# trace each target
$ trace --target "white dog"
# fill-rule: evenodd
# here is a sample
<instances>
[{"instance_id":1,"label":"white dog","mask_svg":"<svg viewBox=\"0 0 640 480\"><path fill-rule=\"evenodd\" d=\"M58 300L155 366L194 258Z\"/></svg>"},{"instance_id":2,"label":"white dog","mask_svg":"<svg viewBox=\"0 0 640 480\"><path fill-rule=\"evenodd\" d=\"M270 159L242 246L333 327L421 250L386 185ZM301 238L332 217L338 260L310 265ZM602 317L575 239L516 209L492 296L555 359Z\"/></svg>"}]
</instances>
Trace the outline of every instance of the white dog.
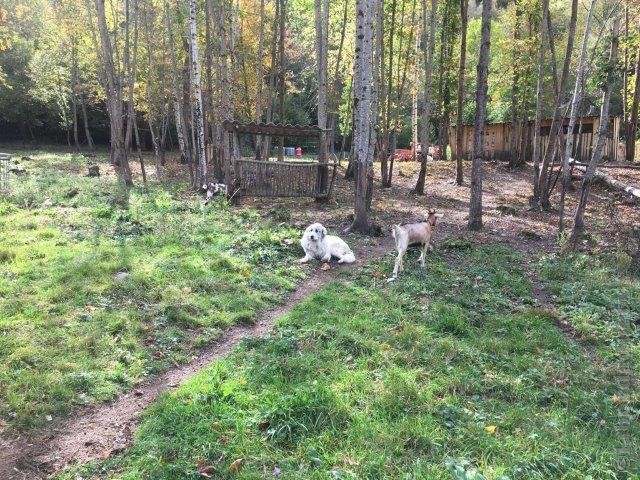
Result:
<instances>
[{"instance_id":1,"label":"white dog","mask_svg":"<svg viewBox=\"0 0 640 480\"><path fill-rule=\"evenodd\" d=\"M315 258L326 262L330 261L332 256L338 258L338 263L351 263L355 262L355 256L347 244L337 236L327 235L327 230L321 223L315 223L306 228L301 240L301 245L305 252L305 256L300 261L300 263L305 263Z\"/></svg>"}]
</instances>

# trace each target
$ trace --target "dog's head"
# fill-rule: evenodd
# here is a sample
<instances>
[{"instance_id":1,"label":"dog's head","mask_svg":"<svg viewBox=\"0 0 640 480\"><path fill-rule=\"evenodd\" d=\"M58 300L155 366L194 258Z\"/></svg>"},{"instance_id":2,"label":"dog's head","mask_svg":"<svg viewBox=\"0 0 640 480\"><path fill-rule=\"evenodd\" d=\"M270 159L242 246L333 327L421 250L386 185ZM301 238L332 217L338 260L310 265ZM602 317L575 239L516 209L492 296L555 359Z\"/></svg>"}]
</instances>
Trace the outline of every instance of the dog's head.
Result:
<instances>
[{"instance_id":1,"label":"dog's head","mask_svg":"<svg viewBox=\"0 0 640 480\"><path fill-rule=\"evenodd\" d=\"M310 224L305 231L305 236L311 241L322 241L327 234L327 230L322 224L318 223Z\"/></svg>"},{"instance_id":2,"label":"dog's head","mask_svg":"<svg viewBox=\"0 0 640 480\"><path fill-rule=\"evenodd\" d=\"M429 210L427 220L426 220L431 226L435 226L438 220L442 218L444 214L438 214L434 209L430 209L432 210Z\"/></svg>"}]
</instances>

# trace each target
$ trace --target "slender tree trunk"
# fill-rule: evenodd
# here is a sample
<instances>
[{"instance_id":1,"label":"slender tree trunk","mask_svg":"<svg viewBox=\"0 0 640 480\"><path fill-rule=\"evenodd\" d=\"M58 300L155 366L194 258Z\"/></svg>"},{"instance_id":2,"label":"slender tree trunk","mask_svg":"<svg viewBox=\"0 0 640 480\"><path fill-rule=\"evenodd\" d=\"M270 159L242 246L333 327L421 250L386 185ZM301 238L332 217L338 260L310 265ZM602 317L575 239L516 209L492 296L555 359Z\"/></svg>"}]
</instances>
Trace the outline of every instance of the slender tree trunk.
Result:
<instances>
[{"instance_id":1,"label":"slender tree trunk","mask_svg":"<svg viewBox=\"0 0 640 480\"><path fill-rule=\"evenodd\" d=\"M556 142L557 136L562 136L563 126L563 121L561 108L563 101L563 96L568 82L570 65L573 51L577 19L578 0L572 0L571 14L569 26L567 43L562 73L559 84L557 80L557 74L554 74L554 83L555 97L554 116L551 124L549 136L542 166L540 170L538 191L540 198L533 198L533 203L538 204L547 211L551 206L549 197L550 169L554 156ZM555 55L554 42L551 27L551 18L548 13L547 20L548 34L551 55L552 57L552 65L555 65Z\"/></svg>"},{"instance_id":2,"label":"slender tree trunk","mask_svg":"<svg viewBox=\"0 0 640 480\"><path fill-rule=\"evenodd\" d=\"M328 0L315 0L315 42L318 80L317 107L317 118L318 126L324 130L327 126L327 110L328 102L327 91L328 61L327 57L328 39L328 26L329 5ZM327 135L324 132L320 134L318 180L318 188L319 192L323 193L327 191L328 183L328 170L326 166L328 162ZM317 202L326 201L326 197L319 196L315 198Z\"/></svg>"},{"instance_id":3,"label":"slender tree trunk","mask_svg":"<svg viewBox=\"0 0 640 480\"><path fill-rule=\"evenodd\" d=\"M533 153L533 169L534 173L533 186L533 199L540 199L539 186L541 147L541 123L544 82L544 64L546 43L547 31L546 25L548 16L548 0L542 0L542 19L540 27L540 43L538 59L538 73L536 95L536 108L534 128Z\"/></svg>"},{"instance_id":4,"label":"slender tree trunk","mask_svg":"<svg viewBox=\"0 0 640 480\"><path fill-rule=\"evenodd\" d=\"M92 152L95 150L95 146L90 130L89 126L87 113L85 99L84 101L84 96L80 93L80 101L81 111L83 119L83 124L86 138L88 145L89 150Z\"/></svg>"},{"instance_id":5,"label":"slender tree trunk","mask_svg":"<svg viewBox=\"0 0 640 480\"><path fill-rule=\"evenodd\" d=\"M133 182L125 149L123 134L124 134L123 115L123 92L120 77L116 70L113 50L105 13L105 0L94 0L97 12L97 20L100 38L102 62L106 78L107 92L107 104L110 123L111 145L111 161L116 167L124 184L128 187L133 186Z\"/></svg>"},{"instance_id":6,"label":"slender tree trunk","mask_svg":"<svg viewBox=\"0 0 640 480\"><path fill-rule=\"evenodd\" d=\"M266 122L272 122L273 118L273 109L274 105L273 100L276 84L277 58L278 32L279 26L280 0L275 0L275 5L276 9L273 26L273 33L271 51L271 56L269 80L267 99ZM264 159L268 159L271 152L271 136L265 135L263 139L262 155Z\"/></svg>"},{"instance_id":7,"label":"slender tree trunk","mask_svg":"<svg viewBox=\"0 0 640 480\"><path fill-rule=\"evenodd\" d=\"M424 104L422 116L423 123L420 137L422 146L421 151L421 165L418 178L414 192L419 195L424 195L428 154L429 150L429 141L431 106L431 81L435 43L436 16L438 0L431 0L431 8L429 24L429 42L424 56L425 68L424 91ZM426 45L426 10L427 12L426 0L422 0L423 12L423 33L425 37L422 45Z\"/></svg>"},{"instance_id":8,"label":"slender tree trunk","mask_svg":"<svg viewBox=\"0 0 640 480\"><path fill-rule=\"evenodd\" d=\"M509 168L515 168L519 165L518 158L518 142L520 131L519 115L517 98L520 87L519 56L520 52L518 51L520 47L519 42L522 25L521 24L522 11L520 3L520 0L514 0L515 8L515 19L513 32L512 61L511 110L511 121L512 127L510 141Z\"/></svg>"},{"instance_id":9,"label":"slender tree trunk","mask_svg":"<svg viewBox=\"0 0 640 480\"><path fill-rule=\"evenodd\" d=\"M356 31L354 69L354 108L355 112L354 133L354 163L356 167L356 176L353 229L367 234L370 229L370 223L367 205L368 174L372 167L373 143L375 143L372 112L373 56L373 16L375 0L356 0Z\"/></svg>"},{"instance_id":10,"label":"slender tree trunk","mask_svg":"<svg viewBox=\"0 0 640 480\"><path fill-rule=\"evenodd\" d=\"M456 124L456 184L460 186L463 184L463 138L464 128L463 124L464 88L465 67L466 59L466 46L467 24L468 0L460 0L461 30L460 56L458 72L457 101Z\"/></svg>"},{"instance_id":11,"label":"slender tree trunk","mask_svg":"<svg viewBox=\"0 0 640 480\"><path fill-rule=\"evenodd\" d=\"M196 4L195 0L189 0L189 28L190 38L191 60L192 78L195 101L194 104L194 127L196 140L195 145L196 154L198 159L198 175L199 185L205 185L207 182L207 167L205 149L204 120L204 112L201 85L201 72L198 48L196 17Z\"/></svg>"},{"instance_id":12,"label":"slender tree trunk","mask_svg":"<svg viewBox=\"0 0 640 480\"><path fill-rule=\"evenodd\" d=\"M591 185L597 166L601 158L604 145L606 140L609 123L609 112L611 93L614 88L619 39L618 41L619 19L615 18L612 30L611 48L606 81L604 87L597 144L592 154L591 159L584 175L578 206L575 213L570 245L571 244L576 245L581 238L584 231L584 217Z\"/></svg>"},{"instance_id":13,"label":"slender tree trunk","mask_svg":"<svg viewBox=\"0 0 640 480\"><path fill-rule=\"evenodd\" d=\"M640 103L640 48L638 48L636 55L635 78L635 83L634 92L630 115L630 120L627 126L626 147L626 159L631 162L635 160L635 147L638 124L638 118Z\"/></svg>"},{"instance_id":14,"label":"slender tree trunk","mask_svg":"<svg viewBox=\"0 0 640 480\"><path fill-rule=\"evenodd\" d=\"M286 28L285 30L286 20L286 0L275 0L280 2L279 35L279 65L280 69L279 76L279 122L283 124L286 123L285 114L286 72L285 51L284 45L285 43ZM279 139L278 161L284 161L284 138L282 135Z\"/></svg>"},{"instance_id":15,"label":"slender tree trunk","mask_svg":"<svg viewBox=\"0 0 640 480\"><path fill-rule=\"evenodd\" d=\"M152 44L150 36L151 27L149 20L149 13L148 6L145 7L144 14L145 23L144 27L145 33L147 60L147 75L146 88L147 110L147 122L149 127L154 154L154 160L156 172L156 177L159 181L161 177L161 166L160 149L158 133L155 127L155 119L153 96L153 65Z\"/></svg>"},{"instance_id":16,"label":"slender tree trunk","mask_svg":"<svg viewBox=\"0 0 640 480\"><path fill-rule=\"evenodd\" d=\"M474 147L471 177L471 192L468 227L472 230L480 230L482 226L482 164L484 157L484 149L486 113L488 70L489 61L492 0L483 0L481 31L481 43L479 60L477 70L476 111L474 130Z\"/></svg>"},{"instance_id":17,"label":"slender tree trunk","mask_svg":"<svg viewBox=\"0 0 640 480\"><path fill-rule=\"evenodd\" d=\"M394 42L396 23L397 0L391 0L391 20L388 44L388 66L386 74L384 74L384 66L381 65L382 74L380 78L386 80L386 94L384 97L384 104L380 107L384 128L384 134L380 136L379 143L381 151L377 153L380 160L382 188L390 188L388 158L390 151L391 109L393 82L393 63L395 55L394 48Z\"/></svg>"},{"instance_id":18,"label":"slender tree trunk","mask_svg":"<svg viewBox=\"0 0 640 480\"><path fill-rule=\"evenodd\" d=\"M179 71L177 64L175 43L168 4L166 0L164 2L164 11L166 28L168 33L167 38L168 38L171 63L171 74L172 92L174 103L174 118L179 149L181 156L181 163L191 166L192 159L187 136L184 112L183 95L180 94L180 89L177 77Z\"/></svg>"},{"instance_id":19,"label":"slender tree trunk","mask_svg":"<svg viewBox=\"0 0 640 480\"><path fill-rule=\"evenodd\" d=\"M256 69L256 105L255 120L258 124L262 121L263 109L263 98L264 70L263 66L264 48L265 13L265 0L260 0L260 21L258 47L258 55ZM256 144L256 153L255 158L259 160L262 159L262 137L258 135L255 140Z\"/></svg>"},{"instance_id":20,"label":"slender tree trunk","mask_svg":"<svg viewBox=\"0 0 640 480\"><path fill-rule=\"evenodd\" d=\"M75 37L72 41L71 54L72 52L72 73L71 84L72 92L71 96L72 104L72 112L73 130L75 147L77 152L80 152L80 147L78 133L78 100L79 82L78 77L77 54L76 40Z\"/></svg>"},{"instance_id":21,"label":"slender tree trunk","mask_svg":"<svg viewBox=\"0 0 640 480\"><path fill-rule=\"evenodd\" d=\"M585 27L578 65L578 69L572 99L571 110L564 154L562 158L562 183L559 218L559 231L562 232L564 228L564 213L566 190L570 187L571 175L569 164L570 159L573 154L573 150L575 137L574 132L575 127L579 114L579 110L582 100L584 78L584 74L590 29L594 13L597 0L592 0Z\"/></svg>"}]
</instances>

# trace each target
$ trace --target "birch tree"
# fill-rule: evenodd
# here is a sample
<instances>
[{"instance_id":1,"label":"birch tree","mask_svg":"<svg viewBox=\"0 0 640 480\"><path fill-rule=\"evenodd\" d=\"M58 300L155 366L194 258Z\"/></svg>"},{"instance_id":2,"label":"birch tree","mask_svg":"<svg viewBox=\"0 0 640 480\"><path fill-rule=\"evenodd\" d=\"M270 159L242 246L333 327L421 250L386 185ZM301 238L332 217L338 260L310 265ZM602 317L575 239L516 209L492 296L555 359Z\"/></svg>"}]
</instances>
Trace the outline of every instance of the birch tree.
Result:
<instances>
[{"instance_id":1,"label":"birch tree","mask_svg":"<svg viewBox=\"0 0 640 480\"><path fill-rule=\"evenodd\" d=\"M422 117L423 124L420 134L420 141L422 145L421 152L421 165L415 189L415 193L419 195L424 195L425 182L426 178L427 159L429 150L429 141L431 106L431 81L434 51L435 47L436 14L438 4L438 0L431 0L431 8L429 24L429 39L428 46L425 51L424 60L425 75L424 82L424 103ZM423 12L423 31L425 34L423 45L426 45L426 14L427 9L426 0L422 0Z\"/></svg>"},{"instance_id":2,"label":"birch tree","mask_svg":"<svg viewBox=\"0 0 640 480\"><path fill-rule=\"evenodd\" d=\"M463 160L462 156L463 144L463 131L464 133L463 120L464 90L464 83L466 56L467 15L468 13L468 0L460 0L461 32L460 55L458 71L457 100L456 125L456 145L455 149L456 163L456 184L460 186L463 184Z\"/></svg>"},{"instance_id":3,"label":"birch tree","mask_svg":"<svg viewBox=\"0 0 640 480\"><path fill-rule=\"evenodd\" d=\"M481 39L480 54L477 69L476 108L474 131L474 143L471 178L471 185L468 227L472 230L480 230L482 226L482 164L484 157L484 145L488 80L488 71L490 44L490 32L491 22L492 0L483 0L481 31Z\"/></svg>"},{"instance_id":4,"label":"birch tree","mask_svg":"<svg viewBox=\"0 0 640 480\"><path fill-rule=\"evenodd\" d=\"M356 29L354 71L354 162L356 166L355 196L354 201L354 219L351 229L367 234L370 229L370 223L367 202L368 176L372 168L373 151L375 140L375 132L372 126L373 119L372 115L373 55L373 16L375 0L356 0Z\"/></svg>"},{"instance_id":5,"label":"birch tree","mask_svg":"<svg viewBox=\"0 0 640 480\"><path fill-rule=\"evenodd\" d=\"M542 0L542 19L540 27L540 42L538 58L538 73L536 93L536 108L534 126L533 155L534 189L533 198L540 198L539 186L541 147L541 123L544 81L544 64L546 45L547 32L548 4L548 0Z\"/></svg>"},{"instance_id":6,"label":"birch tree","mask_svg":"<svg viewBox=\"0 0 640 480\"><path fill-rule=\"evenodd\" d=\"M573 226L569 243L575 245L582 236L584 229L584 217L591 185L596 168L602 157L603 148L606 140L609 124L609 111L611 95L615 82L615 78L619 39L618 40L619 24L619 20L617 17L613 22L610 54L607 69L607 75L603 91L602 103L600 117L600 123L597 142L586 170L582 183L578 205L575 213Z\"/></svg>"},{"instance_id":7,"label":"birch tree","mask_svg":"<svg viewBox=\"0 0 640 480\"><path fill-rule=\"evenodd\" d=\"M318 79L317 96L317 119L318 125L321 129L325 130L327 126L327 117L328 97L327 93L328 59L328 38L329 16L329 0L315 0L315 28L316 32L315 41L317 68ZM320 135L319 169L318 172L319 191L323 192L328 183L328 170L326 166L328 159L327 136L323 131ZM320 201L323 199L319 196L315 201Z\"/></svg>"},{"instance_id":8,"label":"birch tree","mask_svg":"<svg viewBox=\"0 0 640 480\"><path fill-rule=\"evenodd\" d=\"M126 187L134 186L124 143L124 130L123 87L121 75L117 71L113 48L105 14L105 0L94 0L97 13L97 23L99 32L102 62L106 83L107 108L110 125L111 160Z\"/></svg>"},{"instance_id":9,"label":"birch tree","mask_svg":"<svg viewBox=\"0 0 640 480\"><path fill-rule=\"evenodd\" d=\"M193 128L195 131L195 151L198 161L197 186L203 185L207 183L207 168L205 146L204 123L204 114L201 84L201 72L197 38L196 11L196 4L195 0L189 0L189 28L192 76L192 81L195 99L194 106L194 123Z\"/></svg>"},{"instance_id":10,"label":"birch tree","mask_svg":"<svg viewBox=\"0 0 640 480\"><path fill-rule=\"evenodd\" d=\"M584 77L587 49L591 25L597 0L592 0L589 10L583 36L578 64L578 69L575 82L571 105L571 109L564 154L562 158L562 183L559 218L559 231L562 232L564 227L564 211L566 191L569 187L571 176L569 162L573 152L575 136L574 131L578 119L580 106L582 101L583 91Z\"/></svg>"}]
</instances>

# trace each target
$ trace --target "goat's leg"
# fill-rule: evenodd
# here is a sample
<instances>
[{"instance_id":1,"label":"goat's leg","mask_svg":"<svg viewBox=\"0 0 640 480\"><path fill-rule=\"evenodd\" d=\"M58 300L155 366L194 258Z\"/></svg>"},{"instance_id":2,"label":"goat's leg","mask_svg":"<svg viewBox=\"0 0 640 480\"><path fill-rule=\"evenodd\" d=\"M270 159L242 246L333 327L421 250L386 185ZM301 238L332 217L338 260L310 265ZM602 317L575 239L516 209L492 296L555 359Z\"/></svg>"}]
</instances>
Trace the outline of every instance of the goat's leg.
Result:
<instances>
[{"instance_id":1,"label":"goat's leg","mask_svg":"<svg viewBox=\"0 0 640 480\"><path fill-rule=\"evenodd\" d=\"M419 258L419 261L421 265L421 267L425 268L426 254L428 247L428 245L430 244L426 243L422 245L421 250L421 254Z\"/></svg>"},{"instance_id":2,"label":"goat's leg","mask_svg":"<svg viewBox=\"0 0 640 480\"><path fill-rule=\"evenodd\" d=\"M402 250L398 250L398 255L395 262L393 273L393 277L397 277L399 271L403 271L403 259L404 251Z\"/></svg>"}]
</instances>

